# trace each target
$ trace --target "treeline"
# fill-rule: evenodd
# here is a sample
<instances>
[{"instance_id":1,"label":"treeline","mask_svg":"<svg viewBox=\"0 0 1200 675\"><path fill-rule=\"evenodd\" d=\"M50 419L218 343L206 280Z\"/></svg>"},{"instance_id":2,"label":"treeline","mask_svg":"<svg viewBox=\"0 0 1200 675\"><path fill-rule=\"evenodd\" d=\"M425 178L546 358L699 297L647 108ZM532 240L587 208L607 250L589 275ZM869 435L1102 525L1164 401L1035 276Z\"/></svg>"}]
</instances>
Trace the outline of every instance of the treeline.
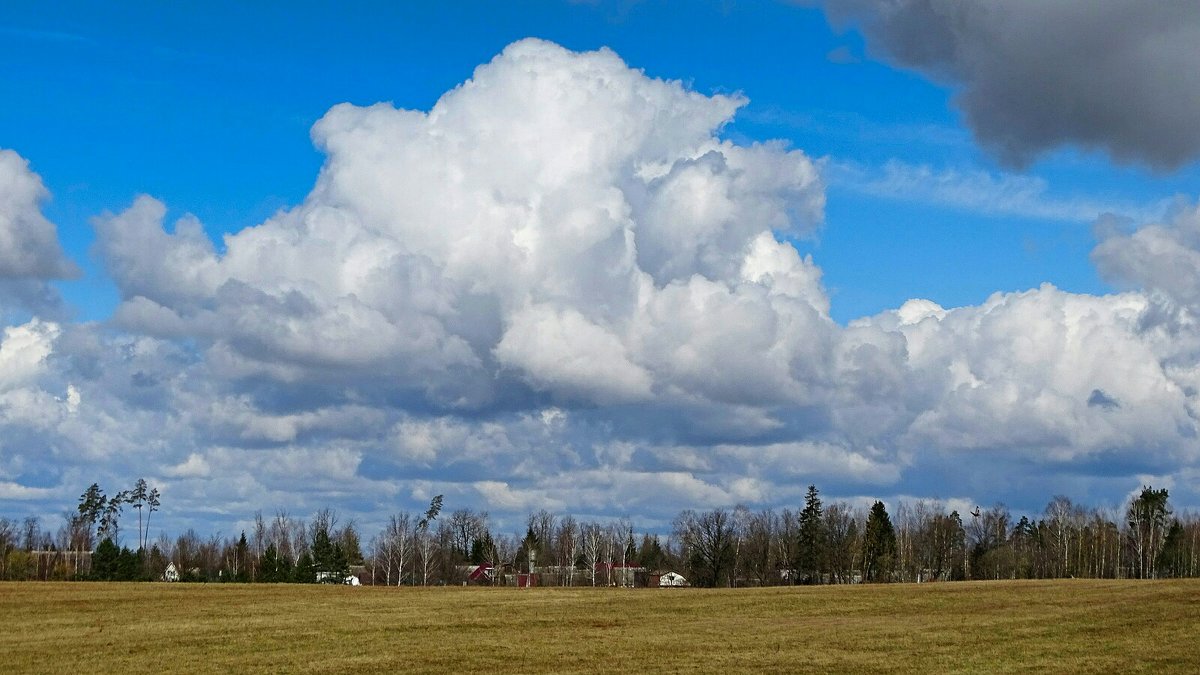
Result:
<instances>
[{"instance_id":1,"label":"treeline","mask_svg":"<svg viewBox=\"0 0 1200 675\"><path fill-rule=\"evenodd\" d=\"M1060 495L1052 499L1039 518L1014 517L1002 504L961 514L935 501L899 502L893 515L878 501L865 512L841 502L825 506L816 488L810 485L802 511L754 512L742 508L681 514L673 529L681 559L700 585L748 585L950 581L971 579L1158 578L1200 576L1200 520L1193 515L1177 516L1170 509L1167 490L1147 487L1121 511L1090 510Z\"/></svg>"},{"instance_id":2,"label":"treeline","mask_svg":"<svg viewBox=\"0 0 1200 675\"><path fill-rule=\"evenodd\" d=\"M173 538L163 534L149 541L149 517L159 508L159 494L139 480L133 489L109 497L96 485L90 486L53 536L34 517L19 521L0 518L0 579L176 580L202 582L347 583L352 577L368 584L428 585L513 582L517 574L535 574L542 585L634 585L656 572L678 571L694 586L741 586L1079 577L1140 578L1200 576L1200 518L1172 513L1167 489L1146 488L1122 510L1087 509L1062 496L1053 498L1038 517L1015 519L1003 505L961 514L935 501L900 502L891 514L881 501L864 510L839 501L826 505L815 486L810 486L801 508L755 511L742 507L680 513L668 534L636 534L630 519L586 521L541 510L528 516L524 533L504 534L495 530L487 513L463 508L443 516L441 495L423 513L395 512L382 529L364 543L355 522L340 523L336 513L325 508L306 520L281 511L268 518L256 513L252 528L233 537L203 536L190 529ZM135 548L121 547L121 515L127 506L139 514Z\"/></svg>"}]
</instances>

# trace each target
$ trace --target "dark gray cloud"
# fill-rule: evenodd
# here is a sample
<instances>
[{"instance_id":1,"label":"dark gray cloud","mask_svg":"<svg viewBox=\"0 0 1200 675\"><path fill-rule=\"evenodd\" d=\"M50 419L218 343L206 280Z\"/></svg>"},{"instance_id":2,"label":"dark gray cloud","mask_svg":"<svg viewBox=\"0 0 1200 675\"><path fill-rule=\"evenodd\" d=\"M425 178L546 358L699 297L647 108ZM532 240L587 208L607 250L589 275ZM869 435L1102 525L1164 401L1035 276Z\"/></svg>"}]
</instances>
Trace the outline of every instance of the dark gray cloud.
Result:
<instances>
[{"instance_id":1,"label":"dark gray cloud","mask_svg":"<svg viewBox=\"0 0 1200 675\"><path fill-rule=\"evenodd\" d=\"M834 25L851 25L864 32L870 53L960 88L957 100L979 140L1010 164L1025 164L1041 152L1068 144L1103 150L1121 163L1142 163L1160 169L1176 168L1200 155L1200 30L1200 4L1192 2L1145 2L1141 0L1080 0L991 2L983 0L824 0L825 11Z\"/></svg>"},{"instance_id":2,"label":"dark gray cloud","mask_svg":"<svg viewBox=\"0 0 1200 675\"><path fill-rule=\"evenodd\" d=\"M1106 409L1115 409L1120 407L1119 402L1108 395L1100 389L1093 389L1088 398L1087 403L1089 407L1098 407Z\"/></svg>"}]
</instances>

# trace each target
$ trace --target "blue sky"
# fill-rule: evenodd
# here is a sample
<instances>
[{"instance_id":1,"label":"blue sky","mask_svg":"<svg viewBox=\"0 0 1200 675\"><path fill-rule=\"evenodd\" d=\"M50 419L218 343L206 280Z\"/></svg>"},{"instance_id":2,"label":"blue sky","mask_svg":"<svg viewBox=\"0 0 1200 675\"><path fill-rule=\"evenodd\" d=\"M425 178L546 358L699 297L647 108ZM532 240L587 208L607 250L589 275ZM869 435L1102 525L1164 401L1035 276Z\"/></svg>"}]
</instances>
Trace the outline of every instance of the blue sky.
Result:
<instances>
[{"instance_id":1,"label":"blue sky","mask_svg":"<svg viewBox=\"0 0 1200 675\"><path fill-rule=\"evenodd\" d=\"M833 30L819 9L774 2L698 2L682 13L670 3L474 3L356 3L330 6L309 2L285 8L241 3L171 3L167 6L17 3L0 10L4 71L0 78L2 144L28 157L56 198L46 207L69 253L88 273L60 287L82 319L104 319L118 300L111 283L87 253L92 237L89 219L103 211L120 211L142 192L166 201L173 214L195 213L213 237L251 225L304 198L323 159L309 141L307 130L333 103L390 101L401 107L424 109L510 42L533 35L579 51L608 46L650 76L681 80L700 93L743 92L751 101L724 133L746 141L784 139L813 156L873 169L891 161L949 171L1032 177L1045 181L1043 201L1087 200L1147 210L1196 184L1196 165L1165 174L1114 165L1101 155L1068 149L1053 152L1024 171L1009 174L973 142L952 103L953 90L866 57L862 37L851 29ZM799 247L818 256L833 297L833 315L842 322L896 306L911 297L928 297L948 307L977 303L994 291L1026 289L1047 281L1079 293L1108 291L1086 258L1094 242L1088 221L995 212L995 208L864 195L835 184L830 187L825 228ZM837 49L853 58L850 64L830 55Z\"/></svg>"},{"instance_id":2,"label":"blue sky","mask_svg":"<svg viewBox=\"0 0 1200 675\"><path fill-rule=\"evenodd\" d=\"M1056 492L1093 504L1115 504L1146 481L1173 487L1178 505L1199 507L1200 343L1193 328L1200 305L1197 198L1200 144L1190 122L1200 85L1185 66L1199 62L1200 14L1163 7L1127 15L1131 0L1093 12L1086 3L1017 3L993 15L969 1L955 24L934 3L839 0L813 2L725 2L315 3L7 3L0 11L0 151L0 242L17 242L0 260L0 514L56 513L94 479L117 485L145 474L172 498L163 524L231 525L257 509L339 507L370 524L398 504L416 509L435 493L508 519L540 507L604 517L643 513L645 527L662 527L680 507L794 505L809 481L852 503L934 497L960 505L1001 501L1034 513Z\"/></svg>"}]
</instances>

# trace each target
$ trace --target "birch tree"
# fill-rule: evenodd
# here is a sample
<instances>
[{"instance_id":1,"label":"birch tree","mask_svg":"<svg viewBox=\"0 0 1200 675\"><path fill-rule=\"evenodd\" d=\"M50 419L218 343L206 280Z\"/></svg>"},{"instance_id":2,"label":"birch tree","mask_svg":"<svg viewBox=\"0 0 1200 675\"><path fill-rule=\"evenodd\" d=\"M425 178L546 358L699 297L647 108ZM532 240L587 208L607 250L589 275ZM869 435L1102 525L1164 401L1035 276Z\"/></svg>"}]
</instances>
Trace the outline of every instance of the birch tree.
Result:
<instances>
[{"instance_id":1,"label":"birch tree","mask_svg":"<svg viewBox=\"0 0 1200 675\"><path fill-rule=\"evenodd\" d=\"M566 586L573 586L576 559L579 551L580 536L578 524L574 518L568 515L563 517L560 522L555 539L556 547L558 554L558 564L563 573L562 584Z\"/></svg>"}]
</instances>

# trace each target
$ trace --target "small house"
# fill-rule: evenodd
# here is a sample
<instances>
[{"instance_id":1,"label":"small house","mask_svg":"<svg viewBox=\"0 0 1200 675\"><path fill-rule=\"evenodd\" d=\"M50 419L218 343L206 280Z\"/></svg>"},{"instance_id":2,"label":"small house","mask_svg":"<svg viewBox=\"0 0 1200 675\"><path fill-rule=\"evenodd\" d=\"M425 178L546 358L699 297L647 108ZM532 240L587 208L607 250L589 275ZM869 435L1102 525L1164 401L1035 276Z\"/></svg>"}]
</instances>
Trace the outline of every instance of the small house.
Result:
<instances>
[{"instance_id":1,"label":"small house","mask_svg":"<svg viewBox=\"0 0 1200 675\"><path fill-rule=\"evenodd\" d=\"M687 580L681 575L673 571L662 572L658 576L658 587L683 587L688 586Z\"/></svg>"},{"instance_id":2,"label":"small house","mask_svg":"<svg viewBox=\"0 0 1200 675\"><path fill-rule=\"evenodd\" d=\"M467 581L474 583L491 583L493 579L493 566L489 563L483 563L468 569Z\"/></svg>"},{"instance_id":3,"label":"small house","mask_svg":"<svg viewBox=\"0 0 1200 675\"><path fill-rule=\"evenodd\" d=\"M175 564L172 562L167 565L162 576L162 580L166 582L180 582L180 575L178 569Z\"/></svg>"}]
</instances>

